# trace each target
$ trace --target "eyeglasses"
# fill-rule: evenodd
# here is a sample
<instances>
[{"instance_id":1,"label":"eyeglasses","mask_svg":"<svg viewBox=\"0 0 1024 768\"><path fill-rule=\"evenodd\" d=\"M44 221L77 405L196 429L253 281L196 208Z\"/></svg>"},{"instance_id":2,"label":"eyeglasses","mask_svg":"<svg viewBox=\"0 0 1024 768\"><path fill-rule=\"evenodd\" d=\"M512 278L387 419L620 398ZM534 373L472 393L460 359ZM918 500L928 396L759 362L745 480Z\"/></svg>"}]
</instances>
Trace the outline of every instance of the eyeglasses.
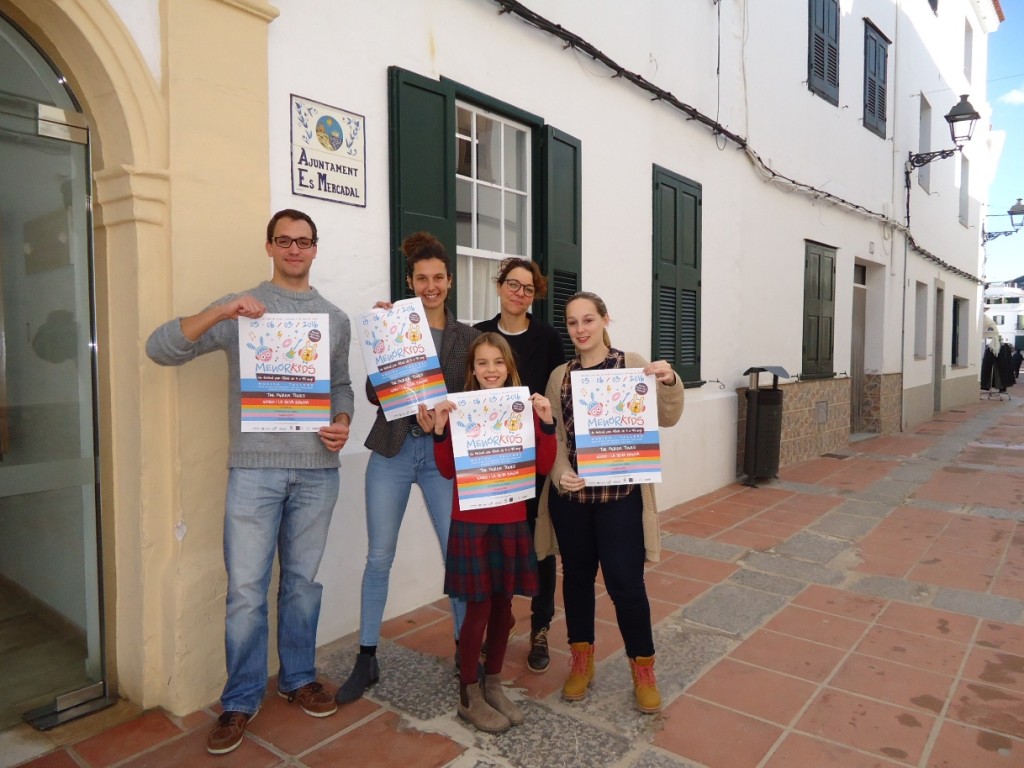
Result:
<instances>
[{"instance_id":1,"label":"eyeglasses","mask_svg":"<svg viewBox=\"0 0 1024 768\"><path fill-rule=\"evenodd\" d=\"M299 249L305 250L310 248L317 242L313 239L308 237L299 237L295 238L287 236L277 236L272 238L272 242L279 247L287 250L294 242Z\"/></svg>"},{"instance_id":2,"label":"eyeglasses","mask_svg":"<svg viewBox=\"0 0 1024 768\"><path fill-rule=\"evenodd\" d=\"M523 292L526 297L533 297L536 292L535 286L524 284L514 279L507 279L502 282L513 293Z\"/></svg>"}]
</instances>

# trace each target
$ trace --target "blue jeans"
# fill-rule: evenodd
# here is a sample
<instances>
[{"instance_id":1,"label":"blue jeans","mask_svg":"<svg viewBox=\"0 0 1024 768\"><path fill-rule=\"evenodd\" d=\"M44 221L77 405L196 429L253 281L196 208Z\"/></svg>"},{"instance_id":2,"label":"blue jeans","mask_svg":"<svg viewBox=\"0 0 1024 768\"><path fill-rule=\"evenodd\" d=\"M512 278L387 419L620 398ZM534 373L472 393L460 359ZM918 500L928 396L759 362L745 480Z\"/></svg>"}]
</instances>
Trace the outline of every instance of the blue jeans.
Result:
<instances>
[{"instance_id":1,"label":"blue jeans","mask_svg":"<svg viewBox=\"0 0 1024 768\"><path fill-rule=\"evenodd\" d=\"M279 690L291 691L315 680L315 644L323 586L314 581L324 551L328 530L339 489L338 469L256 469L234 468L229 470L224 531L224 554L228 577L226 635L227 682L220 698L224 711L257 712L266 690L268 654L268 591L276 548L281 565L278 595L278 620Z\"/></svg>"},{"instance_id":2,"label":"blue jeans","mask_svg":"<svg viewBox=\"0 0 1024 768\"><path fill-rule=\"evenodd\" d=\"M431 436L415 437L409 434L398 454L389 459L371 451L367 469L365 486L368 550L361 590L360 645L377 646L388 593L390 573L397 547L399 532L413 483L420 486L440 547L442 564L445 560L451 519L453 480L444 478L437 469L433 454L433 440ZM451 598L454 627L454 637L458 637L465 614L465 602Z\"/></svg>"},{"instance_id":3,"label":"blue jeans","mask_svg":"<svg viewBox=\"0 0 1024 768\"><path fill-rule=\"evenodd\" d=\"M563 574L563 598L569 643L594 642L595 624L595 586L597 571L600 566L607 591L614 604L617 622L629 658L654 655L650 608L644 581L645 551L643 537L641 492L638 486L622 499L601 503L578 503L551 491L549 498L549 509L562 558Z\"/></svg>"}]
</instances>

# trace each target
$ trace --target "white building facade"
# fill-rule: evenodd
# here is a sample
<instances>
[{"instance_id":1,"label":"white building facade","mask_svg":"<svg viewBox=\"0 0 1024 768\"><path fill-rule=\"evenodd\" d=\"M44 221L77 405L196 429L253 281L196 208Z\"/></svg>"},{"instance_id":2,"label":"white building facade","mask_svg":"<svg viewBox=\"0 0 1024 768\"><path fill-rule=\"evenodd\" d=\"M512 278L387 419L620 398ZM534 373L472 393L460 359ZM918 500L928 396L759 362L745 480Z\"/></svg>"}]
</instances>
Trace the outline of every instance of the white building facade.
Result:
<instances>
[{"instance_id":1,"label":"white building facade","mask_svg":"<svg viewBox=\"0 0 1024 768\"><path fill-rule=\"evenodd\" d=\"M94 345L99 549L96 600L103 619L103 684L142 704L184 713L215 700L223 682L223 570L220 542L227 434L223 360L203 360L169 372L146 361L142 344L154 326L266 277L262 228L272 212L289 206L307 211L319 225L320 246L311 277L322 294L353 316L404 292L397 244L411 232L426 228L441 237L456 260L455 290L459 319L475 322L495 314L490 280L498 257L522 254L543 264L555 296L535 311L557 324L561 298L580 288L598 293L609 305L614 346L670 360L688 384L683 421L662 435L666 476L657 493L662 509L734 482L741 453L748 366L774 365L788 370L781 453L783 464L845 445L851 433L898 431L976 397L980 355L980 214L987 177L986 37L1003 15L996 0L811 0L807 2L512 0L277 0L0 0L0 18L64 75L88 135L90 220L83 255L93 271ZM320 576L325 588L319 640L328 642L356 630L366 535L363 484L372 407L360 397L364 366L354 345L350 360L357 397L353 437L342 454L341 491ZM324 105L352 117L361 129L337 160L359 170L341 195L315 172L300 186L294 163L296 103ZM442 597L439 550L420 497L414 492L398 544L387 614L393 616ZM973 139L952 156L906 172L908 155L953 147L944 118L962 93L981 114ZM0 573L15 580L16 562L33 554L0 551ZM50 604L43 584L24 589Z\"/></svg>"}]
</instances>

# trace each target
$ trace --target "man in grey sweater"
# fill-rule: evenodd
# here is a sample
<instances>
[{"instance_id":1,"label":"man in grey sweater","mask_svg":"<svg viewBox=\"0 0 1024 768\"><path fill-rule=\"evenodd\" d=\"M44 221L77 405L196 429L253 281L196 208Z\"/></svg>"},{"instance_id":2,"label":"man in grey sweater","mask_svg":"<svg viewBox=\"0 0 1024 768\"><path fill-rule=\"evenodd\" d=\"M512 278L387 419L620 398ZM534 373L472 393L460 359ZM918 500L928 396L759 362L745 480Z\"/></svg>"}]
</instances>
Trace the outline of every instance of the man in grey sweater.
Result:
<instances>
[{"instance_id":1,"label":"man in grey sweater","mask_svg":"<svg viewBox=\"0 0 1024 768\"><path fill-rule=\"evenodd\" d=\"M348 317L310 286L309 271L317 252L317 228L309 215L289 208L275 214L268 223L265 249L273 264L273 277L245 293L226 296L195 315L173 319L157 328L147 340L147 355L159 365L179 365L215 349L226 352L229 371L229 419L230 437L224 532L224 555L228 578L226 624L227 681L221 697L223 712L207 739L207 750L214 754L228 753L240 745L247 724L257 713L266 689L268 645L267 595L275 551L279 544L281 569L278 608L279 695L297 702L305 713L322 718L337 711L332 694L316 681L315 642L323 587L314 580L323 554L329 525L339 491L338 452L347 442L354 403L348 367L351 330ZM267 313L327 314L329 318L331 423L315 432L242 432L239 336L239 318L258 318Z\"/></svg>"}]
</instances>

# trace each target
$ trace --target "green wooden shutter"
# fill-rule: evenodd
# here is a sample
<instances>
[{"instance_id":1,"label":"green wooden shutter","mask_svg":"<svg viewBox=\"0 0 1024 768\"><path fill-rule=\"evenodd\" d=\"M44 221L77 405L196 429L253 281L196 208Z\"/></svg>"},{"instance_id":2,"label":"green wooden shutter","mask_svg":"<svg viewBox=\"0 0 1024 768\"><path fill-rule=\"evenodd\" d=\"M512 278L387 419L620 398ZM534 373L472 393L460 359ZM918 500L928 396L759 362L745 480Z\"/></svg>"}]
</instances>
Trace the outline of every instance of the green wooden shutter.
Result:
<instances>
[{"instance_id":1,"label":"green wooden shutter","mask_svg":"<svg viewBox=\"0 0 1024 768\"><path fill-rule=\"evenodd\" d=\"M808 87L833 104L838 104L839 69L839 17L838 0L809 0Z\"/></svg>"},{"instance_id":2,"label":"green wooden shutter","mask_svg":"<svg viewBox=\"0 0 1024 768\"><path fill-rule=\"evenodd\" d=\"M887 63L887 41L873 26L865 21L864 102L864 111L863 118L865 127L884 138L886 134Z\"/></svg>"},{"instance_id":3,"label":"green wooden shutter","mask_svg":"<svg viewBox=\"0 0 1024 768\"><path fill-rule=\"evenodd\" d=\"M701 215L702 193L700 185L655 165L653 184L653 294L652 359L662 359L669 362L685 382L701 381L700 363L701 317Z\"/></svg>"},{"instance_id":4,"label":"green wooden shutter","mask_svg":"<svg viewBox=\"0 0 1024 768\"><path fill-rule=\"evenodd\" d=\"M833 359L835 295L834 291L836 250L807 242L805 255L804 318L802 375L810 377L830 376L834 374L834 364Z\"/></svg>"},{"instance_id":5,"label":"green wooden shutter","mask_svg":"<svg viewBox=\"0 0 1024 768\"><path fill-rule=\"evenodd\" d=\"M417 231L429 231L441 240L449 253L453 274L456 266L455 125L455 95L451 83L435 81L396 67L389 67L389 142L391 213L391 299L397 300L408 296L405 261L400 246L404 238ZM456 311L454 289L448 298L451 309Z\"/></svg>"},{"instance_id":6,"label":"green wooden shutter","mask_svg":"<svg viewBox=\"0 0 1024 768\"><path fill-rule=\"evenodd\" d=\"M550 126L546 126L543 139L544 167L543 190L543 264L549 279L549 298L541 315L559 331L567 358L573 357L575 352L566 330L564 312L566 299L579 290L582 282L582 268L581 141Z\"/></svg>"}]
</instances>

